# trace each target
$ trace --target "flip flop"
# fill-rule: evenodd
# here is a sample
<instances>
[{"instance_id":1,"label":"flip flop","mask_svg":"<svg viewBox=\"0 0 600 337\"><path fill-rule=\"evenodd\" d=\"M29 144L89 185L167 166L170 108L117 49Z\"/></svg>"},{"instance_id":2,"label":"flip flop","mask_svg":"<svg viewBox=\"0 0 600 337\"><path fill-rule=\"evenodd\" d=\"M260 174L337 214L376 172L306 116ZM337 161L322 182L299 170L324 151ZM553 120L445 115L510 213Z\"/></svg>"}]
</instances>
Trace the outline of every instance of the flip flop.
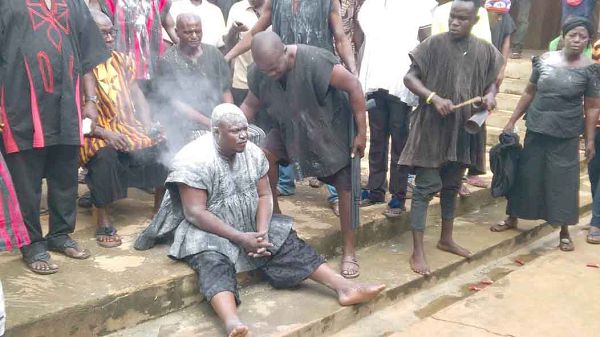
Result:
<instances>
[{"instance_id":1,"label":"flip flop","mask_svg":"<svg viewBox=\"0 0 600 337\"><path fill-rule=\"evenodd\" d=\"M560 250L565 252L574 251L575 248L573 243L570 237L563 237L565 238L561 238L560 241L559 246Z\"/></svg>"},{"instance_id":2,"label":"flip flop","mask_svg":"<svg viewBox=\"0 0 600 337\"><path fill-rule=\"evenodd\" d=\"M358 269L360 266L356 258L357 257L347 257L342 259L341 267L342 267L341 275L345 278L348 279L352 279L356 278L360 275L360 271ZM349 269L344 269L344 265L345 263L349 263L355 265L357 268L356 272L352 273Z\"/></svg>"},{"instance_id":3,"label":"flip flop","mask_svg":"<svg viewBox=\"0 0 600 337\"><path fill-rule=\"evenodd\" d=\"M597 230L594 232L593 233L591 228L586 238L586 241L591 244L600 244L600 230Z\"/></svg>"},{"instance_id":4,"label":"flip flop","mask_svg":"<svg viewBox=\"0 0 600 337\"><path fill-rule=\"evenodd\" d=\"M334 214L338 217L340 216L339 205L339 201L334 201L336 202L331 202L330 201L329 206Z\"/></svg>"},{"instance_id":5,"label":"flip flop","mask_svg":"<svg viewBox=\"0 0 600 337\"><path fill-rule=\"evenodd\" d=\"M382 212L384 216L391 219L400 217L400 216L406 212L406 208L402 207L403 208L397 207L399 208L389 208Z\"/></svg>"},{"instance_id":6,"label":"flip flop","mask_svg":"<svg viewBox=\"0 0 600 337\"><path fill-rule=\"evenodd\" d=\"M48 275L56 273L59 271L59 266L52 262L49 254L45 251L37 254L31 257L23 257L24 262L31 271L37 274L44 275ZM45 262L49 269L38 269L33 267L33 264L37 262Z\"/></svg>"},{"instance_id":7,"label":"flip flop","mask_svg":"<svg viewBox=\"0 0 600 337\"><path fill-rule=\"evenodd\" d=\"M89 258L91 256L91 252L86 249L81 249L78 243L75 240L69 239L65 241L62 247L53 247L49 249L63 254L68 257L75 259L82 260Z\"/></svg>"},{"instance_id":8,"label":"flip flop","mask_svg":"<svg viewBox=\"0 0 600 337\"><path fill-rule=\"evenodd\" d=\"M495 232L501 232L512 229L517 228L515 227L517 226L508 224L507 220L504 220L500 222L491 226L490 227L490 231Z\"/></svg>"},{"instance_id":9,"label":"flip flop","mask_svg":"<svg viewBox=\"0 0 600 337\"><path fill-rule=\"evenodd\" d=\"M97 229L96 234L96 240L98 245L104 248L112 248L120 246L122 243L121 237L117 234L117 230L111 225L103 226ZM112 238L112 240L107 240L107 238Z\"/></svg>"}]
</instances>

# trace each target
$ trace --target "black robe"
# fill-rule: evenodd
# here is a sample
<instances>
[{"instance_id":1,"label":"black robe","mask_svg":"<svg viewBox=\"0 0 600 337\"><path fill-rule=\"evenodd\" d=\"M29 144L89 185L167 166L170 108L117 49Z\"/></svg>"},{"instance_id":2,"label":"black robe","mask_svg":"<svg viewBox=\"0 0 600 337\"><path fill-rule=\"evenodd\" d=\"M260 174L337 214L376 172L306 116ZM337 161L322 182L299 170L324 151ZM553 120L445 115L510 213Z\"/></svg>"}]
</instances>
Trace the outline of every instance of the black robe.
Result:
<instances>
[{"instance_id":1,"label":"black robe","mask_svg":"<svg viewBox=\"0 0 600 337\"><path fill-rule=\"evenodd\" d=\"M83 0L53 0L49 9L44 0L1 0L0 5L0 113L5 124L3 135L4 152L9 153L55 145L82 145L80 87L81 77L110 56L104 41Z\"/></svg>"}]
</instances>

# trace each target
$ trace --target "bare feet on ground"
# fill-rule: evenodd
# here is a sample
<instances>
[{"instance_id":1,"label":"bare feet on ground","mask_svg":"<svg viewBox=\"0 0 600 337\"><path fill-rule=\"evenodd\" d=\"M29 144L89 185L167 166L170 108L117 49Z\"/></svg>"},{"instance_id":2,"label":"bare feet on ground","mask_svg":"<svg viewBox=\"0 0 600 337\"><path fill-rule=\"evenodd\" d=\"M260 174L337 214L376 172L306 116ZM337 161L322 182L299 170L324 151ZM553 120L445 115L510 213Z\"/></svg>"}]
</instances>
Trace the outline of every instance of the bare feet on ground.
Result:
<instances>
[{"instance_id":1,"label":"bare feet on ground","mask_svg":"<svg viewBox=\"0 0 600 337\"><path fill-rule=\"evenodd\" d=\"M240 321L233 321L235 322L226 323L227 336L230 337L245 337L249 336L249 330L247 326L243 323Z\"/></svg>"},{"instance_id":2,"label":"bare feet on ground","mask_svg":"<svg viewBox=\"0 0 600 337\"><path fill-rule=\"evenodd\" d=\"M370 301L374 298L386 288L386 286L381 284L379 285L369 285L358 284L338 291L338 300L341 306L348 306L363 303Z\"/></svg>"},{"instance_id":3,"label":"bare feet on ground","mask_svg":"<svg viewBox=\"0 0 600 337\"><path fill-rule=\"evenodd\" d=\"M431 273L429 267L425 258L424 254L420 254L414 251L409 260L410 265L412 270L416 273L425 276L429 276Z\"/></svg>"},{"instance_id":4,"label":"bare feet on ground","mask_svg":"<svg viewBox=\"0 0 600 337\"><path fill-rule=\"evenodd\" d=\"M472 253L468 250L460 246L453 241L445 242L447 241L439 241L437 245L437 248L441 250L455 254L464 257L468 258L471 257Z\"/></svg>"}]
</instances>

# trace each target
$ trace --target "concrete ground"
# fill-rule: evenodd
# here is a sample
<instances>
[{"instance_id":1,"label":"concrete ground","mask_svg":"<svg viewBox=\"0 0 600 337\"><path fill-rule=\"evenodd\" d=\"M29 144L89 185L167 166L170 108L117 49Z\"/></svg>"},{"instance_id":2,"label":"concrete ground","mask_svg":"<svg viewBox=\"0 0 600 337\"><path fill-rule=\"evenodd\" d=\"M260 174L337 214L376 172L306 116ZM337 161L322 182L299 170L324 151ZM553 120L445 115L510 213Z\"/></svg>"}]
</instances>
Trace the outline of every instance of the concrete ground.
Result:
<instances>
[{"instance_id":1,"label":"concrete ground","mask_svg":"<svg viewBox=\"0 0 600 337\"><path fill-rule=\"evenodd\" d=\"M600 247L585 243L587 231L584 226L575 226L571 232L576 248L575 252L562 252L557 248L558 236L555 232L509 256L499 259L471 272L455 277L425 292L418 293L349 326L330 337L384 337L484 337L505 336L526 337L599 336L600 323L597 319L600 306L594 299L600 295L597 285L600 281L600 269L588 266L600 264ZM487 287L479 282L484 279L496 281ZM590 217L581 219L580 223L588 223ZM474 291L471 286L478 286L482 290Z\"/></svg>"}]
</instances>

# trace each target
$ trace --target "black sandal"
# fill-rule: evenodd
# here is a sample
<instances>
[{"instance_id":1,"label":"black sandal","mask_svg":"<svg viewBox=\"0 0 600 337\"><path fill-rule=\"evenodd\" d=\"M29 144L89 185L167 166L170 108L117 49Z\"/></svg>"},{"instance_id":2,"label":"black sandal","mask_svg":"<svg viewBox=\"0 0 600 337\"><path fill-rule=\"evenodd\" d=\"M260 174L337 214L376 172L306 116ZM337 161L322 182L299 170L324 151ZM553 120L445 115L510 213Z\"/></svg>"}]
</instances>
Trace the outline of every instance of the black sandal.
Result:
<instances>
[{"instance_id":1,"label":"black sandal","mask_svg":"<svg viewBox=\"0 0 600 337\"><path fill-rule=\"evenodd\" d=\"M87 249L81 249L79 245L75 240L71 239L67 239L64 243L62 247L53 247L49 249L63 254L68 257L75 259L82 260L89 258L91 256L91 252Z\"/></svg>"}]
</instances>

